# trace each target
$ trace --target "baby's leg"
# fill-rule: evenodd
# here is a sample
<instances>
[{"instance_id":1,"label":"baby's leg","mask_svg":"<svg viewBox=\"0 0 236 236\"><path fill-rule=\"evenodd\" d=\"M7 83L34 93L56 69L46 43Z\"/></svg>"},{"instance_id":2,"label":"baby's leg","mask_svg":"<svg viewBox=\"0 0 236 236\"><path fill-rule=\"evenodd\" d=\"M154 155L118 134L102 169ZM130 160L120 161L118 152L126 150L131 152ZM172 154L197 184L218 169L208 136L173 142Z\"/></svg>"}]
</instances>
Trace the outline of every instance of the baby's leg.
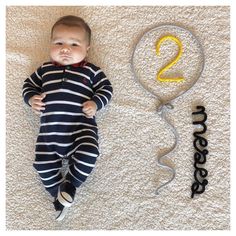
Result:
<instances>
[{"instance_id":1,"label":"baby's leg","mask_svg":"<svg viewBox=\"0 0 236 236\"><path fill-rule=\"evenodd\" d=\"M75 187L79 187L87 178L88 177L95 166L95 163L99 155L97 135L92 131L87 131L81 136L80 143L75 152L72 156L72 163L69 167L69 171L66 177L66 179L70 181Z\"/></svg>"},{"instance_id":2,"label":"baby's leg","mask_svg":"<svg viewBox=\"0 0 236 236\"><path fill-rule=\"evenodd\" d=\"M63 179L61 172L62 164L62 159L58 156L54 154L52 155L48 155L36 154L36 158L34 163L33 165L34 167L37 171L42 181L45 188L53 197L57 197L58 188Z\"/></svg>"},{"instance_id":3,"label":"baby's leg","mask_svg":"<svg viewBox=\"0 0 236 236\"><path fill-rule=\"evenodd\" d=\"M68 173L66 175L66 180L60 185L57 198L54 204L56 211L59 205L58 209L60 212L56 219L59 220L63 219L65 214L65 210L73 204L74 198L76 190L87 178L93 169L96 161L99 154L98 147L97 134L93 130L89 131L86 131L80 134L79 138L75 144L77 148L72 156L70 160Z\"/></svg>"}]
</instances>

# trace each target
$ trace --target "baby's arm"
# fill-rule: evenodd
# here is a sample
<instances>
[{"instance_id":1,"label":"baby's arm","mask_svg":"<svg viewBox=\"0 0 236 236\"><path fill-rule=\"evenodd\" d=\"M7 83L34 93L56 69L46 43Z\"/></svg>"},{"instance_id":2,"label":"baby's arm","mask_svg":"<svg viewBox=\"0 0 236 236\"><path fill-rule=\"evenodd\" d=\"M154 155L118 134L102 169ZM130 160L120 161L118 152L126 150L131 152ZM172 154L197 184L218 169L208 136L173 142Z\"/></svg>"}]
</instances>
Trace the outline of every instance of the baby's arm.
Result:
<instances>
[{"instance_id":1,"label":"baby's arm","mask_svg":"<svg viewBox=\"0 0 236 236\"><path fill-rule=\"evenodd\" d=\"M22 94L24 99L25 103L32 107L33 110L38 112L39 111L44 110L44 104L42 103L42 99L46 96L41 94L42 86L42 70L40 66L33 74L24 81Z\"/></svg>"},{"instance_id":2,"label":"baby's arm","mask_svg":"<svg viewBox=\"0 0 236 236\"><path fill-rule=\"evenodd\" d=\"M113 93L113 89L111 84L109 80L107 79L105 74L100 70L98 70L93 80L93 85L94 95L91 100L92 101L95 103L97 107L96 110L100 110L101 109L107 105L111 99Z\"/></svg>"}]
</instances>

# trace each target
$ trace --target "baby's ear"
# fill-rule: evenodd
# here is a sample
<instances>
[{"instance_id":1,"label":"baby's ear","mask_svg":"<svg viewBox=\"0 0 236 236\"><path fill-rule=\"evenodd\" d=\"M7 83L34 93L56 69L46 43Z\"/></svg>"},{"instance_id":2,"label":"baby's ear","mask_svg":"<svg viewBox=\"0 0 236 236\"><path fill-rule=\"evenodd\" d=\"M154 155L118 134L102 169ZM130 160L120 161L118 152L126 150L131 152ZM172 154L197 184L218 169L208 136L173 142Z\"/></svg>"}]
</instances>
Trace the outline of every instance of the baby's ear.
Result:
<instances>
[{"instance_id":1,"label":"baby's ear","mask_svg":"<svg viewBox=\"0 0 236 236\"><path fill-rule=\"evenodd\" d=\"M87 53L89 51L90 47L91 46L87 46Z\"/></svg>"}]
</instances>

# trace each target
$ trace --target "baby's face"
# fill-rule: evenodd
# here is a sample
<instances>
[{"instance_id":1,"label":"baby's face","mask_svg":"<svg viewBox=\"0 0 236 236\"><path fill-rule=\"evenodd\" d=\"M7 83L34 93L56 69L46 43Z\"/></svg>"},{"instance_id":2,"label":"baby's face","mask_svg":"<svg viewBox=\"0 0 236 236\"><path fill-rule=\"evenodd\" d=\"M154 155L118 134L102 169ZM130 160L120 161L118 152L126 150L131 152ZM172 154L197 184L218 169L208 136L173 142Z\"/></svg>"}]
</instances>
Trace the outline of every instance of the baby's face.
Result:
<instances>
[{"instance_id":1,"label":"baby's face","mask_svg":"<svg viewBox=\"0 0 236 236\"><path fill-rule=\"evenodd\" d=\"M50 54L51 60L52 60L62 65L69 65L73 64L78 63L84 60L86 56L89 49L88 40L86 35L86 31L82 28L78 27L71 27L63 25L59 25L54 28L51 41Z\"/></svg>"}]
</instances>

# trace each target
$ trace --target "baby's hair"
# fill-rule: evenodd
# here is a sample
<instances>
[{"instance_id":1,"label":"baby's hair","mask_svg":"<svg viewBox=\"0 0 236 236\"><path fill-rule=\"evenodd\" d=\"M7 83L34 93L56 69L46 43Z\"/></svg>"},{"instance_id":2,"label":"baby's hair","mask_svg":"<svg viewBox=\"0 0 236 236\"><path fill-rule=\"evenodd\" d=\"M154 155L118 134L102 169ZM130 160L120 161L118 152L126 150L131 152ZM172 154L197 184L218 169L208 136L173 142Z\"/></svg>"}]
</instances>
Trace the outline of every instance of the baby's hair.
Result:
<instances>
[{"instance_id":1,"label":"baby's hair","mask_svg":"<svg viewBox=\"0 0 236 236\"><path fill-rule=\"evenodd\" d=\"M64 16L58 19L52 27L51 32L51 36L52 38L54 28L59 25L63 25L70 26L70 27L75 26L83 28L86 32L88 40L89 45L90 45L91 37L91 30L88 24L80 17L79 17L72 15L66 15L68 16Z\"/></svg>"}]
</instances>

